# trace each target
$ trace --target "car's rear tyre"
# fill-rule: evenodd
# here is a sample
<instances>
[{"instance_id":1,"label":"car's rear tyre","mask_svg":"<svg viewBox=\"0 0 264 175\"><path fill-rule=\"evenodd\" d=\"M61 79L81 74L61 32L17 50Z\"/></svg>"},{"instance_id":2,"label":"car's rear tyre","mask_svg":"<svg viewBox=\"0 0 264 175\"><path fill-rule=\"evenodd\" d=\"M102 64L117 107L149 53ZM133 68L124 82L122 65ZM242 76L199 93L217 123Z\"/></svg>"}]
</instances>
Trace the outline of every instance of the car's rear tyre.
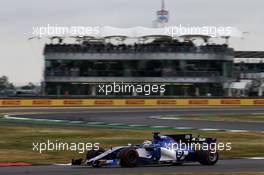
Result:
<instances>
[{"instance_id":1,"label":"car's rear tyre","mask_svg":"<svg viewBox=\"0 0 264 175\"><path fill-rule=\"evenodd\" d=\"M106 151L102 148L97 149L99 150L95 150L94 148L91 150L87 151L86 155L86 159L88 160L93 158L103 153L104 152Z\"/></svg>"},{"instance_id":2,"label":"car's rear tyre","mask_svg":"<svg viewBox=\"0 0 264 175\"><path fill-rule=\"evenodd\" d=\"M137 165L138 157L139 157L138 153L135 148L131 147L127 148L126 148L119 153L118 157L120 160L120 166L123 167L135 167Z\"/></svg>"},{"instance_id":3,"label":"car's rear tyre","mask_svg":"<svg viewBox=\"0 0 264 175\"><path fill-rule=\"evenodd\" d=\"M216 164L217 160L218 162L219 156L218 152L213 153L212 151L199 151L198 154L198 160L201 165L212 165Z\"/></svg>"}]
</instances>

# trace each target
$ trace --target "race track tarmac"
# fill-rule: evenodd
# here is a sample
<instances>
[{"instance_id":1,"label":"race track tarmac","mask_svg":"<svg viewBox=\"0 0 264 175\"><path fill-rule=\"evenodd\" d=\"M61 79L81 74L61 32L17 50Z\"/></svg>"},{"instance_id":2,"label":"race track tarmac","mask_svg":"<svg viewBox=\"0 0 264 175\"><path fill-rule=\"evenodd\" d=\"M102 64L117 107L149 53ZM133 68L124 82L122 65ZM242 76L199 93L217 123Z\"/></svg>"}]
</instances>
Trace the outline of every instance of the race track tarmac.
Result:
<instances>
[{"instance_id":1,"label":"race track tarmac","mask_svg":"<svg viewBox=\"0 0 264 175\"><path fill-rule=\"evenodd\" d=\"M197 163L190 164L186 164L182 166L166 166L146 167L124 168L96 168L80 166L75 167L62 165L44 166L20 167L6 167L0 168L0 173L4 175L64 175L87 175L110 174L137 174L146 173L150 174L173 173L212 173L217 172L221 173L228 172L264 172L264 160L259 160L237 159L233 159L231 160L222 160L218 162L215 166L202 166Z\"/></svg>"},{"instance_id":2,"label":"race track tarmac","mask_svg":"<svg viewBox=\"0 0 264 175\"><path fill-rule=\"evenodd\" d=\"M257 122L243 122L221 121L195 121L186 119L182 120L170 120L154 119L150 117L153 117L167 115L194 115L211 114L228 115L232 114L236 115L255 114L264 114L264 107L208 107L196 108L198 107L188 108L155 108L151 108L37 108L39 109L31 108L0 108L0 113L12 113L16 112L16 115L11 115L13 116L34 118L49 119L80 120L82 121L93 122L119 123L131 125L144 125L157 126L180 127L189 127L201 129L208 128L216 129L233 130L264 131L263 123Z\"/></svg>"}]
</instances>

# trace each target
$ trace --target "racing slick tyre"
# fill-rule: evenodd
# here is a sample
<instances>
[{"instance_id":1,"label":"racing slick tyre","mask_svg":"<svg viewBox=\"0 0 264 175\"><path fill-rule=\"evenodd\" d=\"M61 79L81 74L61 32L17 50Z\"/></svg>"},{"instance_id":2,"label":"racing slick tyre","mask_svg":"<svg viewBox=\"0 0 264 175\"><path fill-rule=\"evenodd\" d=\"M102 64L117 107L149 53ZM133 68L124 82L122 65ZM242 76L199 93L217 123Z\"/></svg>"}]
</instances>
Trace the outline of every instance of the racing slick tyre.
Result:
<instances>
[{"instance_id":1,"label":"racing slick tyre","mask_svg":"<svg viewBox=\"0 0 264 175\"><path fill-rule=\"evenodd\" d=\"M93 158L103 153L104 152L106 151L102 148L97 149L99 150L95 150L94 148L91 150L87 151L86 158L88 160Z\"/></svg>"},{"instance_id":2,"label":"racing slick tyre","mask_svg":"<svg viewBox=\"0 0 264 175\"><path fill-rule=\"evenodd\" d=\"M198 154L198 162L202 165L212 165L216 164L217 160L218 162L219 156L218 152L212 153L214 152L208 151L199 151Z\"/></svg>"},{"instance_id":3,"label":"racing slick tyre","mask_svg":"<svg viewBox=\"0 0 264 175\"><path fill-rule=\"evenodd\" d=\"M131 147L127 148L126 148L120 152L118 156L120 160L120 166L123 167L135 167L137 165L138 157L139 157L138 153L135 148Z\"/></svg>"}]
</instances>

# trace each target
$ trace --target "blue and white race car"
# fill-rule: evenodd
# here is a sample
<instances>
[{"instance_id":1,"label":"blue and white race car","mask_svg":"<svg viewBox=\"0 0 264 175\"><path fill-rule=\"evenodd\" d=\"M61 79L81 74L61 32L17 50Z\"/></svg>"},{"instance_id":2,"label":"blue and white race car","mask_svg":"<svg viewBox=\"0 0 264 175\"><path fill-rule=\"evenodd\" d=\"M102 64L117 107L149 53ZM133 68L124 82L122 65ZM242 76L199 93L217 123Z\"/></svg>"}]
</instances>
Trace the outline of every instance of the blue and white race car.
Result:
<instances>
[{"instance_id":1,"label":"blue and white race car","mask_svg":"<svg viewBox=\"0 0 264 175\"><path fill-rule=\"evenodd\" d=\"M203 165L214 165L218 160L219 156L217 151L215 147L216 143L216 139L210 138L193 138L191 134L171 135L161 135L157 132L153 132L153 140L146 140L141 144L124 146L114 147L105 151L104 149L92 150L88 151L85 160L82 159L72 160L72 165L90 165L94 167L110 166L133 167L143 165L165 164L182 165L183 163L194 162L198 162Z\"/></svg>"}]
</instances>

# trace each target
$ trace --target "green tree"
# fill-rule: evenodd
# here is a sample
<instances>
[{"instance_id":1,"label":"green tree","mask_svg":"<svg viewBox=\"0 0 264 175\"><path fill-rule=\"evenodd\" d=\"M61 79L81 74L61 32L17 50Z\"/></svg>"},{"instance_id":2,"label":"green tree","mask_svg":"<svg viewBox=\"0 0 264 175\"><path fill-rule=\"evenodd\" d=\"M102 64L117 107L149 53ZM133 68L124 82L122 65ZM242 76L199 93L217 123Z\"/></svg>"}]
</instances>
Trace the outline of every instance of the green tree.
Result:
<instances>
[{"instance_id":1,"label":"green tree","mask_svg":"<svg viewBox=\"0 0 264 175\"><path fill-rule=\"evenodd\" d=\"M29 83L26 85L22 87L21 88L21 89L26 90L32 90L36 88L36 85L30 82L31 83Z\"/></svg>"},{"instance_id":2,"label":"green tree","mask_svg":"<svg viewBox=\"0 0 264 175\"><path fill-rule=\"evenodd\" d=\"M4 76L0 77L0 91L3 90L10 89L14 89L14 85L11 83L9 81L7 76Z\"/></svg>"}]
</instances>

